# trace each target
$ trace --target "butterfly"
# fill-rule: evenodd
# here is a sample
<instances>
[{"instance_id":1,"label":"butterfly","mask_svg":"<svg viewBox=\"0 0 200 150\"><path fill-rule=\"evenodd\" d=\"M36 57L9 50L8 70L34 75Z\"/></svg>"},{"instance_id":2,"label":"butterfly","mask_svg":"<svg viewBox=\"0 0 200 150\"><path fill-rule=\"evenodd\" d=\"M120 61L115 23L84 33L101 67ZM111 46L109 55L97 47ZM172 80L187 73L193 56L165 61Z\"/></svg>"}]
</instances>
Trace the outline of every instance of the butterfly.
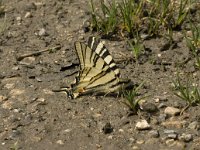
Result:
<instances>
[{"instance_id":1,"label":"butterfly","mask_svg":"<svg viewBox=\"0 0 200 150\"><path fill-rule=\"evenodd\" d=\"M73 99L83 95L94 93L95 95L104 94L116 93L116 92L120 93L122 90L132 86L132 82L128 79L124 79L120 78L120 73L119 69L113 59L108 50L105 46L100 40L95 37L89 37L88 42L88 44L87 44L80 42L75 42L75 48L80 64L80 69L77 76L76 75L75 81L67 91L68 96L72 98Z\"/></svg>"}]
</instances>

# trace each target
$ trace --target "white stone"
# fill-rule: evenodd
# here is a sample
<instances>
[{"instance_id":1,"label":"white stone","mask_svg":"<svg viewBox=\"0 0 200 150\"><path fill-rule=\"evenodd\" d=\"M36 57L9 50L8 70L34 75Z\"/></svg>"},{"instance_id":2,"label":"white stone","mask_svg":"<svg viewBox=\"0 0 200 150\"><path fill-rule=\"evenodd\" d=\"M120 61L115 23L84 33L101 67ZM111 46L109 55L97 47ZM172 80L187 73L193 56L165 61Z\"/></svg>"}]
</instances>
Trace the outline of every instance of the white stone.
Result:
<instances>
[{"instance_id":1,"label":"white stone","mask_svg":"<svg viewBox=\"0 0 200 150\"><path fill-rule=\"evenodd\" d=\"M151 127L146 120L141 120L141 121L136 123L136 127L135 128L139 130L146 130L151 128Z\"/></svg>"},{"instance_id":2,"label":"white stone","mask_svg":"<svg viewBox=\"0 0 200 150\"><path fill-rule=\"evenodd\" d=\"M16 18L17 21L21 21L23 19L19 16L17 17Z\"/></svg>"},{"instance_id":3,"label":"white stone","mask_svg":"<svg viewBox=\"0 0 200 150\"><path fill-rule=\"evenodd\" d=\"M164 111L165 114L172 116L178 115L181 111L180 109L173 107L166 107Z\"/></svg>"},{"instance_id":4,"label":"white stone","mask_svg":"<svg viewBox=\"0 0 200 150\"><path fill-rule=\"evenodd\" d=\"M65 130L63 131L67 133L71 132L71 129L67 129Z\"/></svg>"},{"instance_id":5,"label":"white stone","mask_svg":"<svg viewBox=\"0 0 200 150\"><path fill-rule=\"evenodd\" d=\"M31 13L29 12L27 12L24 17L26 18L30 18L31 17Z\"/></svg>"},{"instance_id":6,"label":"white stone","mask_svg":"<svg viewBox=\"0 0 200 150\"><path fill-rule=\"evenodd\" d=\"M43 36L47 35L46 30L43 28L42 27L39 31L38 35L41 36Z\"/></svg>"},{"instance_id":7,"label":"white stone","mask_svg":"<svg viewBox=\"0 0 200 150\"><path fill-rule=\"evenodd\" d=\"M61 140L56 141L57 144L63 145L65 143Z\"/></svg>"}]
</instances>

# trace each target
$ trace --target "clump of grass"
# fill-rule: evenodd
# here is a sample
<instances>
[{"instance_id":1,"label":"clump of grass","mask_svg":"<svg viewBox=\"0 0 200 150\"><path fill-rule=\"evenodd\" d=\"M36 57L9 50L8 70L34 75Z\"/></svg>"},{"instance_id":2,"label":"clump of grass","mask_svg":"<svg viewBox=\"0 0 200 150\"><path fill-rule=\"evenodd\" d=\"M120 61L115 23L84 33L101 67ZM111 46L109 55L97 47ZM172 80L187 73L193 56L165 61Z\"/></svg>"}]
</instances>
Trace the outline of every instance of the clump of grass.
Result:
<instances>
[{"instance_id":1,"label":"clump of grass","mask_svg":"<svg viewBox=\"0 0 200 150\"><path fill-rule=\"evenodd\" d=\"M91 14L92 16L92 27L97 29L95 30L99 31L103 32L103 33L108 35L109 34L113 34L116 30L118 22L117 13L117 8L115 0L112 0L111 4L110 2L108 7L103 1L99 1L101 2L101 7L100 5L101 11L101 15L99 14L95 11L95 7L93 1L94 0L91 0L90 3L91 8L92 12Z\"/></svg>"},{"instance_id":2,"label":"clump of grass","mask_svg":"<svg viewBox=\"0 0 200 150\"><path fill-rule=\"evenodd\" d=\"M181 27L181 26L187 18L189 12L189 8L192 2L189 0L171 1L173 0L142 0L138 1L132 0L121 0L123 1L118 3L113 0L107 5L101 0L101 8L100 6L101 13L96 11L94 5L93 0L91 0L91 5L92 27L96 28L101 31L105 34L109 34L110 32L115 33L119 33L123 35L127 32L129 37L135 37L135 33L140 32L144 32L151 36L156 35L164 35L163 33L169 29L176 29Z\"/></svg>"},{"instance_id":3,"label":"clump of grass","mask_svg":"<svg viewBox=\"0 0 200 150\"><path fill-rule=\"evenodd\" d=\"M141 23L141 18L140 18L142 11L143 5L143 1L138 3L132 0L123 0L122 3L119 4L119 16L123 19L121 20L120 21L120 25L119 25L122 31L124 30L128 32L130 37L134 37L135 31L137 32L137 30L139 26Z\"/></svg>"},{"instance_id":4,"label":"clump of grass","mask_svg":"<svg viewBox=\"0 0 200 150\"><path fill-rule=\"evenodd\" d=\"M144 83L143 81L140 85L134 88L130 91L125 91L123 94L124 98L125 96L125 101L122 102L132 111L132 112L137 113L137 112L140 107L139 106L139 102L145 97L138 98L139 94L140 93L138 93L141 88L144 84Z\"/></svg>"},{"instance_id":5,"label":"clump of grass","mask_svg":"<svg viewBox=\"0 0 200 150\"><path fill-rule=\"evenodd\" d=\"M196 60L196 65L200 70L200 55L199 57L200 51L200 26L198 26L192 23L190 23L190 26L192 34L191 37L187 36L185 36L188 48L192 51L192 53Z\"/></svg>"},{"instance_id":6,"label":"clump of grass","mask_svg":"<svg viewBox=\"0 0 200 150\"><path fill-rule=\"evenodd\" d=\"M19 150L20 149L18 143L18 141L17 141L13 144L14 145L10 147L10 150Z\"/></svg>"},{"instance_id":7,"label":"clump of grass","mask_svg":"<svg viewBox=\"0 0 200 150\"><path fill-rule=\"evenodd\" d=\"M192 84L190 80L188 79L186 83L181 82L181 79L179 75L178 74L176 80L171 81L173 82L174 91L175 90L176 92L174 94L181 99L185 101L186 101L187 105L183 110L182 112L188 108L188 107L192 105L196 105L200 103L200 92L199 88L200 89L197 84Z\"/></svg>"},{"instance_id":8,"label":"clump of grass","mask_svg":"<svg viewBox=\"0 0 200 150\"><path fill-rule=\"evenodd\" d=\"M128 44L130 48L132 51L134 57L136 61L137 63L140 56L144 50L144 47L140 39L141 38L135 38L133 39L128 41Z\"/></svg>"}]
</instances>

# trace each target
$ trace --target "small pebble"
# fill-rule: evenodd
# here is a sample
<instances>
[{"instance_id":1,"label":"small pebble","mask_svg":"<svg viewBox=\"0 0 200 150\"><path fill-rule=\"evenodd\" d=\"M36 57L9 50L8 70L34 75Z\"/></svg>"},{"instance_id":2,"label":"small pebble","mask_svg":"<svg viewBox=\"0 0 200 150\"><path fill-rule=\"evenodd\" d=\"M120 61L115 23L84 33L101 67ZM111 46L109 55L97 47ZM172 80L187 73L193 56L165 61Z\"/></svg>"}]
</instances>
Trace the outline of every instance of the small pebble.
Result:
<instances>
[{"instance_id":1,"label":"small pebble","mask_svg":"<svg viewBox=\"0 0 200 150\"><path fill-rule=\"evenodd\" d=\"M16 20L20 22L22 19L19 15L17 18L16 16Z\"/></svg>"},{"instance_id":2,"label":"small pebble","mask_svg":"<svg viewBox=\"0 0 200 150\"><path fill-rule=\"evenodd\" d=\"M56 141L57 144L63 145L65 143L61 140Z\"/></svg>"},{"instance_id":3,"label":"small pebble","mask_svg":"<svg viewBox=\"0 0 200 150\"><path fill-rule=\"evenodd\" d=\"M103 130L103 131L104 134L108 134L112 132L113 132L113 128L110 123L106 123L102 130Z\"/></svg>"},{"instance_id":4,"label":"small pebble","mask_svg":"<svg viewBox=\"0 0 200 150\"><path fill-rule=\"evenodd\" d=\"M200 129L200 125L199 122L195 121L191 122L188 126L188 128L195 130L199 130Z\"/></svg>"},{"instance_id":5,"label":"small pebble","mask_svg":"<svg viewBox=\"0 0 200 150\"><path fill-rule=\"evenodd\" d=\"M23 60L21 60L19 64L29 66L29 65L33 65L35 62L35 57L28 57L24 58Z\"/></svg>"},{"instance_id":6,"label":"small pebble","mask_svg":"<svg viewBox=\"0 0 200 150\"><path fill-rule=\"evenodd\" d=\"M172 139L177 139L177 135L178 136L176 132L173 130L166 130L168 129L164 130L164 133L167 134L167 138Z\"/></svg>"},{"instance_id":7,"label":"small pebble","mask_svg":"<svg viewBox=\"0 0 200 150\"><path fill-rule=\"evenodd\" d=\"M133 150L139 150L141 149L137 146L133 146L132 149Z\"/></svg>"},{"instance_id":8,"label":"small pebble","mask_svg":"<svg viewBox=\"0 0 200 150\"><path fill-rule=\"evenodd\" d=\"M41 28L38 33L39 36L44 36L48 35L45 29L43 28Z\"/></svg>"},{"instance_id":9,"label":"small pebble","mask_svg":"<svg viewBox=\"0 0 200 150\"><path fill-rule=\"evenodd\" d=\"M167 134L172 134L177 133L173 130L166 130L168 129L164 130L164 133Z\"/></svg>"},{"instance_id":10,"label":"small pebble","mask_svg":"<svg viewBox=\"0 0 200 150\"><path fill-rule=\"evenodd\" d=\"M164 111L165 114L172 116L178 115L179 114L181 110L177 108L173 107L166 107L166 109Z\"/></svg>"},{"instance_id":11,"label":"small pebble","mask_svg":"<svg viewBox=\"0 0 200 150\"><path fill-rule=\"evenodd\" d=\"M159 132L157 130L153 130L148 133L148 134L150 137L157 138L159 137Z\"/></svg>"},{"instance_id":12,"label":"small pebble","mask_svg":"<svg viewBox=\"0 0 200 150\"><path fill-rule=\"evenodd\" d=\"M173 133L169 134L166 136L171 139L177 139L177 134Z\"/></svg>"},{"instance_id":13,"label":"small pebble","mask_svg":"<svg viewBox=\"0 0 200 150\"><path fill-rule=\"evenodd\" d=\"M28 18L32 17L31 12L27 12L24 17L27 18Z\"/></svg>"},{"instance_id":14,"label":"small pebble","mask_svg":"<svg viewBox=\"0 0 200 150\"><path fill-rule=\"evenodd\" d=\"M41 82L42 82L42 79L38 77L35 77L36 81Z\"/></svg>"},{"instance_id":15,"label":"small pebble","mask_svg":"<svg viewBox=\"0 0 200 150\"><path fill-rule=\"evenodd\" d=\"M71 129L68 129L64 130L64 132L68 133L72 131Z\"/></svg>"},{"instance_id":16,"label":"small pebble","mask_svg":"<svg viewBox=\"0 0 200 150\"><path fill-rule=\"evenodd\" d=\"M193 138L192 134L187 134L183 133L179 138L179 140L183 140L185 142L189 142L193 140Z\"/></svg>"},{"instance_id":17,"label":"small pebble","mask_svg":"<svg viewBox=\"0 0 200 150\"><path fill-rule=\"evenodd\" d=\"M3 145L4 145L7 143L5 142L0 143Z\"/></svg>"},{"instance_id":18,"label":"small pebble","mask_svg":"<svg viewBox=\"0 0 200 150\"><path fill-rule=\"evenodd\" d=\"M96 144L97 149L101 148L102 146L98 144Z\"/></svg>"},{"instance_id":19,"label":"small pebble","mask_svg":"<svg viewBox=\"0 0 200 150\"><path fill-rule=\"evenodd\" d=\"M156 103L159 103L160 101L160 99L158 98L156 98L154 99Z\"/></svg>"},{"instance_id":20,"label":"small pebble","mask_svg":"<svg viewBox=\"0 0 200 150\"><path fill-rule=\"evenodd\" d=\"M161 101L167 101L168 100L166 96L157 96L155 99L156 104L157 103Z\"/></svg>"},{"instance_id":21,"label":"small pebble","mask_svg":"<svg viewBox=\"0 0 200 150\"><path fill-rule=\"evenodd\" d=\"M149 34L142 33L140 36L142 39L147 39L149 36Z\"/></svg>"},{"instance_id":22,"label":"small pebble","mask_svg":"<svg viewBox=\"0 0 200 150\"><path fill-rule=\"evenodd\" d=\"M165 121L167 117L167 115L165 114L160 114L158 118L158 121L161 122Z\"/></svg>"},{"instance_id":23,"label":"small pebble","mask_svg":"<svg viewBox=\"0 0 200 150\"><path fill-rule=\"evenodd\" d=\"M175 144L175 140L173 139L170 139L166 140L166 145L171 146L173 146Z\"/></svg>"},{"instance_id":24,"label":"small pebble","mask_svg":"<svg viewBox=\"0 0 200 150\"><path fill-rule=\"evenodd\" d=\"M119 129L119 132L124 132L124 130L123 129Z\"/></svg>"},{"instance_id":25,"label":"small pebble","mask_svg":"<svg viewBox=\"0 0 200 150\"><path fill-rule=\"evenodd\" d=\"M136 123L136 127L135 128L139 130L144 130L151 129L151 127L146 120L141 120L141 121Z\"/></svg>"},{"instance_id":26,"label":"small pebble","mask_svg":"<svg viewBox=\"0 0 200 150\"><path fill-rule=\"evenodd\" d=\"M39 2L34 2L34 5L37 6L41 6L45 5L45 3Z\"/></svg>"},{"instance_id":27,"label":"small pebble","mask_svg":"<svg viewBox=\"0 0 200 150\"><path fill-rule=\"evenodd\" d=\"M18 137L21 133L21 132L17 130L13 130L11 136L10 134L10 139L14 139Z\"/></svg>"},{"instance_id":28,"label":"small pebble","mask_svg":"<svg viewBox=\"0 0 200 150\"><path fill-rule=\"evenodd\" d=\"M19 66L14 66L16 67L12 67L12 70L19 70Z\"/></svg>"},{"instance_id":29,"label":"small pebble","mask_svg":"<svg viewBox=\"0 0 200 150\"><path fill-rule=\"evenodd\" d=\"M37 101L40 102L44 102L47 101L43 98L38 98Z\"/></svg>"},{"instance_id":30,"label":"small pebble","mask_svg":"<svg viewBox=\"0 0 200 150\"><path fill-rule=\"evenodd\" d=\"M175 101L173 104L174 107L177 108L182 108L183 106L184 105L179 102Z\"/></svg>"},{"instance_id":31,"label":"small pebble","mask_svg":"<svg viewBox=\"0 0 200 150\"><path fill-rule=\"evenodd\" d=\"M161 54L156 55L159 57L160 57L163 55Z\"/></svg>"},{"instance_id":32,"label":"small pebble","mask_svg":"<svg viewBox=\"0 0 200 150\"><path fill-rule=\"evenodd\" d=\"M130 142L134 143L136 140L133 138L128 139L130 140Z\"/></svg>"},{"instance_id":33,"label":"small pebble","mask_svg":"<svg viewBox=\"0 0 200 150\"><path fill-rule=\"evenodd\" d=\"M20 109L13 109L13 112L17 113L20 112Z\"/></svg>"},{"instance_id":34,"label":"small pebble","mask_svg":"<svg viewBox=\"0 0 200 150\"><path fill-rule=\"evenodd\" d=\"M111 134L109 137L108 135L108 139L113 139L113 136Z\"/></svg>"},{"instance_id":35,"label":"small pebble","mask_svg":"<svg viewBox=\"0 0 200 150\"><path fill-rule=\"evenodd\" d=\"M158 109L156 105L152 103L146 103L142 105L142 109L147 112L152 113L158 111Z\"/></svg>"},{"instance_id":36,"label":"small pebble","mask_svg":"<svg viewBox=\"0 0 200 150\"><path fill-rule=\"evenodd\" d=\"M158 107L158 108L162 108L166 107L166 104L162 103L160 103Z\"/></svg>"},{"instance_id":37,"label":"small pebble","mask_svg":"<svg viewBox=\"0 0 200 150\"><path fill-rule=\"evenodd\" d=\"M145 142L144 140L137 140L136 143L141 145L142 144L146 143Z\"/></svg>"}]
</instances>

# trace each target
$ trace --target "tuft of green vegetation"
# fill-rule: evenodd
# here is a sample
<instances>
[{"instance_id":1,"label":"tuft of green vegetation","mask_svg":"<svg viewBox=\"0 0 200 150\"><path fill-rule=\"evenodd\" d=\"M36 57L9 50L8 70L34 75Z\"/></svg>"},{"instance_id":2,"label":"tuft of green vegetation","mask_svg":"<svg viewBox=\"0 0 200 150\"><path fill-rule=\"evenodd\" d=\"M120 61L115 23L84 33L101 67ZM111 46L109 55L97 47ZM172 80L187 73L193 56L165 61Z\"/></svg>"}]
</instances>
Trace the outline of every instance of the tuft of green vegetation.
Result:
<instances>
[{"instance_id":1,"label":"tuft of green vegetation","mask_svg":"<svg viewBox=\"0 0 200 150\"><path fill-rule=\"evenodd\" d=\"M138 93L141 88L144 84L144 83L143 81L140 85L134 88L130 91L124 91L123 96L125 97L125 101L122 102L132 111L132 112L137 113L137 112L140 107L139 106L139 102L145 97L137 98L139 95L139 93Z\"/></svg>"},{"instance_id":2,"label":"tuft of green vegetation","mask_svg":"<svg viewBox=\"0 0 200 150\"><path fill-rule=\"evenodd\" d=\"M137 62L139 57L144 49L141 38L138 38L140 34L145 36L143 37L161 36L165 37L169 42L169 44L173 46L173 31L182 29L182 25L186 22L187 24L190 14L190 9L193 4L196 3L196 0L181 0L177 1L167 0L142 0L138 1L134 0L124 0L120 1L110 0L106 1L100 0L100 9L96 9L94 2L90 0L91 12L90 11L91 17L91 25L92 29L99 32L103 35L105 35L108 37L113 35L123 37L129 37L128 44L131 49L133 53L133 56ZM197 66L200 66L200 60L196 54Z\"/></svg>"},{"instance_id":3,"label":"tuft of green vegetation","mask_svg":"<svg viewBox=\"0 0 200 150\"><path fill-rule=\"evenodd\" d=\"M126 35L131 38L135 37L135 33L140 32L148 34L149 36L160 35L164 35L170 29L180 29L182 25L187 19L189 13L190 7L196 1L188 0L173 1L169 0L142 0L138 1L132 0L122 0L122 2L117 2L114 0L110 1L112 2L106 1L110 4L106 4L102 0L100 10L102 11L97 11L94 6L93 0L90 1L91 7L92 28L102 32L102 34L121 34L122 36Z\"/></svg>"},{"instance_id":4,"label":"tuft of green vegetation","mask_svg":"<svg viewBox=\"0 0 200 150\"><path fill-rule=\"evenodd\" d=\"M133 39L128 41L128 44L130 48L132 51L134 57L136 61L137 63L140 55L141 55L144 50L144 48L143 44L142 44L140 39L139 38L135 38Z\"/></svg>"},{"instance_id":5,"label":"tuft of green vegetation","mask_svg":"<svg viewBox=\"0 0 200 150\"><path fill-rule=\"evenodd\" d=\"M110 2L108 7L103 1L99 1L101 2L101 7L100 5L102 15L98 14L95 10L95 6L94 5L93 0L90 0L90 4L92 12L91 14L92 18L92 28L96 29L98 31L104 32L102 33L109 35L107 34L112 34L116 32L118 22L117 13L117 8L115 0L112 0L111 4Z\"/></svg>"},{"instance_id":6,"label":"tuft of green vegetation","mask_svg":"<svg viewBox=\"0 0 200 150\"><path fill-rule=\"evenodd\" d=\"M10 150L19 150L20 149L18 145L18 141L17 141L12 145L14 146L10 147Z\"/></svg>"},{"instance_id":7,"label":"tuft of green vegetation","mask_svg":"<svg viewBox=\"0 0 200 150\"><path fill-rule=\"evenodd\" d=\"M173 81L174 90L177 92L173 93L178 97L187 102L188 106L195 105L200 103L200 89L197 84L192 84L190 80L186 80L188 81L184 84L185 83L181 82L181 79L179 75L178 74L176 80Z\"/></svg>"},{"instance_id":8,"label":"tuft of green vegetation","mask_svg":"<svg viewBox=\"0 0 200 150\"><path fill-rule=\"evenodd\" d=\"M121 19L119 23L120 30L128 32L130 37L134 37L135 34L138 30L139 26L141 23L140 17L142 12L143 4L143 2L136 3L135 1L131 0L124 0L118 5L119 7L119 13L118 11L120 18L118 19Z\"/></svg>"},{"instance_id":9,"label":"tuft of green vegetation","mask_svg":"<svg viewBox=\"0 0 200 150\"><path fill-rule=\"evenodd\" d=\"M200 51L200 26L198 25L196 25L192 23L190 23L190 26L192 35L189 37L190 36L185 36L185 37L187 44L188 48L192 51L192 53L196 60L196 65L200 70L200 55L199 57Z\"/></svg>"}]
</instances>

